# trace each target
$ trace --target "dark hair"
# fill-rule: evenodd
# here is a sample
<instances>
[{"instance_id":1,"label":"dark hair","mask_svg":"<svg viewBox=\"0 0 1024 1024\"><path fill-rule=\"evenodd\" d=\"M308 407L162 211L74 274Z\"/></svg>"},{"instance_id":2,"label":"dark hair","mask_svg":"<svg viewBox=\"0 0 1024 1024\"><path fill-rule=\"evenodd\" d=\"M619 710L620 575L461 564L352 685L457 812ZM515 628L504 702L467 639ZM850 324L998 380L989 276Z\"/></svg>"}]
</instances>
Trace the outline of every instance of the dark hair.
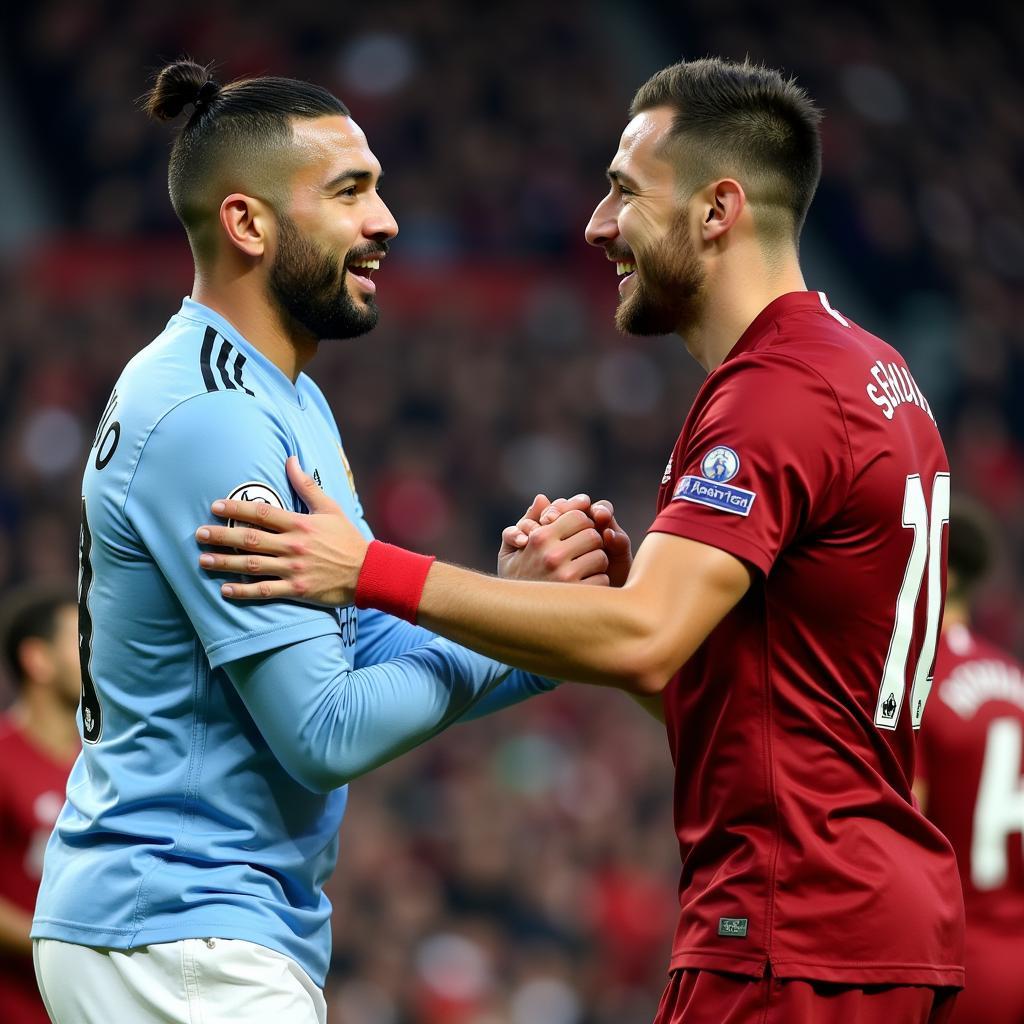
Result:
<instances>
[{"instance_id":1,"label":"dark hair","mask_svg":"<svg viewBox=\"0 0 1024 1024\"><path fill-rule=\"evenodd\" d=\"M172 206L185 227L197 260L205 246L199 236L202 225L217 213L222 197L214 194L220 182L247 182L260 197L272 202L283 202L280 164L271 159L275 151L282 151L291 141L290 118L310 119L334 115L349 116L348 108L326 89L303 81L267 76L236 80L223 86L213 78L211 69L184 58L162 67L151 90L140 100L146 113L159 121L173 120L191 103L192 108L172 147L169 164L168 182Z\"/></svg>"},{"instance_id":2,"label":"dark hair","mask_svg":"<svg viewBox=\"0 0 1024 1024\"><path fill-rule=\"evenodd\" d=\"M740 64L713 57L673 64L654 74L634 95L629 116L658 107L669 107L674 111L673 126L665 148L676 165L682 187L692 193L721 175L735 177L743 185L760 231L767 240L798 239L821 173L820 111L802 88L775 70L746 61Z\"/></svg>"},{"instance_id":3,"label":"dark hair","mask_svg":"<svg viewBox=\"0 0 1024 1024\"><path fill-rule=\"evenodd\" d=\"M995 529L990 517L981 506L967 498L957 497L951 501L948 550L948 566L951 576L948 588L948 599L961 601L968 600L990 569L995 553Z\"/></svg>"},{"instance_id":4,"label":"dark hair","mask_svg":"<svg viewBox=\"0 0 1024 1024\"><path fill-rule=\"evenodd\" d=\"M55 638L58 614L61 609L75 605L74 599L66 589L55 585L29 584L15 589L6 595L0 607L0 640L3 646L3 656L12 681L19 687L25 682L24 670L21 660L20 649L25 640L35 638L51 641Z\"/></svg>"}]
</instances>

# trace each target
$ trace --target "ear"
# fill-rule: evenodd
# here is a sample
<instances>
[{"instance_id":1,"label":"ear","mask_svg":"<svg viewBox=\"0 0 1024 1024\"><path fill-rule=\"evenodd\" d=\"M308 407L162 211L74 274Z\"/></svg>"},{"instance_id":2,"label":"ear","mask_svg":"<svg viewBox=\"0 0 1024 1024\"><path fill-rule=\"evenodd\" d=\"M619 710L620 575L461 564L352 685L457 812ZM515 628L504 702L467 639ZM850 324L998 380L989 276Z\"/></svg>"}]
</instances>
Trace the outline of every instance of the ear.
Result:
<instances>
[{"instance_id":1,"label":"ear","mask_svg":"<svg viewBox=\"0 0 1024 1024\"><path fill-rule=\"evenodd\" d=\"M266 250L268 239L268 233L272 220L272 215L268 207L258 199L238 193L233 193L223 200L219 213L220 223L231 245L247 256L255 258L263 256Z\"/></svg>"},{"instance_id":2,"label":"ear","mask_svg":"<svg viewBox=\"0 0 1024 1024\"><path fill-rule=\"evenodd\" d=\"M734 179L722 179L709 186L705 193L705 203L703 213L702 235L704 240L708 242L716 241L726 234L738 220L746 206L745 192L739 182Z\"/></svg>"}]
</instances>

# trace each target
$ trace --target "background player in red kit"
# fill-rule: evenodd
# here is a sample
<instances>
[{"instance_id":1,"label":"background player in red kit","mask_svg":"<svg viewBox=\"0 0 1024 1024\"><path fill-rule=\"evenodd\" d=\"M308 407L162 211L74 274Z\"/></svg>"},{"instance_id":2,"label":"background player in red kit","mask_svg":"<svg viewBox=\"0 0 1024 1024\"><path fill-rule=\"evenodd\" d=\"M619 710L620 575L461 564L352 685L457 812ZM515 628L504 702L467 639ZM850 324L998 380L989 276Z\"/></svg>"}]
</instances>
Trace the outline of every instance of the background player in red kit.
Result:
<instances>
[{"instance_id":1,"label":"background player in red kit","mask_svg":"<svg viewBox=\"0 0 1024 1024\"><path fill-rule=\"evenodd\" d=\"M0 1019L5 1024L48 1024L49 1020L36 985L29 934L42 868L44 848L63 804L68 773L81 745L75 715L81 694L77 605L62 591L33 586L10 594L0 615L3 651L10 679L16 687L16 701L0 718Z\"/></svg>"},{"instance_id":2,"label":"background player in red kit","mask_svg":"<svg viewBox=\"0 0 1024 1024\"><path fill-rule=\"evenodd\" d=\"M641 87L608 174L610 189L587 225L587 239L620 266L619 327L634 335L677 333L708 372L661 480L657 517L631 565L621 536L609 522L611 588L504 582L363 539L291 462L290 479L314 514L306 517L231 501L213 506L218 515L268 525L279 534L212 526L203 541L259 552L204 557L211 569L281 577L278 581L224 584L228 598L297 597L399 612L489 655L554 676L661 696L676 773L675 821L682 857L681 912L659 1024L749 1021L904 1024L943 1020L962 981L962 900L952 849L911 800L914 738L928 694L942 605L949 480L946 457L927 402L899 354L805 288L796 243L820 173L819 114L802 90L770 69L705 59L666 68ZM593 515L608 523L608 508L595 504Z\"/></svg>"},{"instance_id":3,"label":"background player in red kit","mask_svg":"<svg viewBox=\"0 0 1024 1024\"><path fill-rule=\"evenodd\" d=\"M934 688L919 746L918 781L914 784L925 812L952 842L959 865L965 898L967 987L958 1001L950 1024L1021 1024L1024 1020L1024 830L1024 669L1013 657L977 636L970 626L970 601L992 558L991 532L983 516L970 505L955 503L950 522L948 592L937 658Z\"/></svg>"}]
</instances>

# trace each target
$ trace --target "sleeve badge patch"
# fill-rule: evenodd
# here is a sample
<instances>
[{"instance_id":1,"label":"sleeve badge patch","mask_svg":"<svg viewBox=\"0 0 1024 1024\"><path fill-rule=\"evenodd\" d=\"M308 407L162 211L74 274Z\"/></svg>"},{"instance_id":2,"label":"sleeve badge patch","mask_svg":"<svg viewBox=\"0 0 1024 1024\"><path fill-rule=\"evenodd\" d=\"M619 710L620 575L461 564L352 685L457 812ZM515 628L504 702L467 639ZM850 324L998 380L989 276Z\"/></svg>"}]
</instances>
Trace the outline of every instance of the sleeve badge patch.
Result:
<instances>
[{"instance_id":1,"label":"sleeve badge patch","mask_svg":"<svg viewBox=\"0 0 1024 1024\"><path fill-rule=\"evenodd\" d=\"M739 472L740 460L736 452L727 446L717 446L709 451L701 461L701 476L685 475L678 480L674 490L672 500L680 500L699 504L744 517L749 515L756 496L755 492L732 485L728 483Z\"/></svg>"}]
</instances>

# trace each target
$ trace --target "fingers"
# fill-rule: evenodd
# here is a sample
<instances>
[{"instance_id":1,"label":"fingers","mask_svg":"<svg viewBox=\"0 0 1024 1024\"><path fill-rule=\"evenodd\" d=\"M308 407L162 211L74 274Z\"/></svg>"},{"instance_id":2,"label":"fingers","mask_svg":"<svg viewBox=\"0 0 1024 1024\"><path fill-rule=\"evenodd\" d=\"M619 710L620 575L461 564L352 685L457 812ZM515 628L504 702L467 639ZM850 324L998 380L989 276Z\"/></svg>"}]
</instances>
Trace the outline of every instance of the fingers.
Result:
<instances>
[{"instance_id":1,"label":"fingers","mask_svg":"<svg viewBox=\"0 0 1024 1024\"><path fill-rule=\"evenodd\" d=\"M535 497L533 501L525 513L521 520L539 521L540 515L551 503L549 499L543 494L539 493Z\"/></svg>"},{"instance_id":2,"label":"fingers","mask_svg":"<svg viewBox=\"0 0 1024 1024\"><path fill-rule=\"evenodd\" d=\"M298 595L291 581L277 580L262 580L257 582L246 584L233 583L221 585L221 593L224 597L234 600L265 600L297 597Z\"/></svg>"},{"instance_id":3,"label":"fingers","mask_svg":"<svg viewBox=\"0 0 1024 1024\"><path fill-rule=\"evenodd\" d=\"M594 523L586 512L578 509L562 513L552 522L547 525L560 539L566 539L582 532L594 532Z\"/></svg>"},{"instance_id":4,"label":"fingers","mask_svg":"<svg viewBox=\"0 0 1024 1024\"><path fill-rule=\"evenodd\" d=\"M553 522L560 516L572 510L577 510L585 513L589 510L591 503L589 496L585 494L579 494L569 499L560 498L551 503L541 515L539 521L543 526Z\"/></svg>"},{"instance_id":5,"label":"fingers","mask_svg":"<svg viewBox=\"0 0 1024 1024\"><path fill-rule=\"evenodd\" d=\"M199 563L202 568L211 572L220 572L254 576L272 576L286 579L290 577L294 568L288 559L254 554L226 554L218 552L207 552L200 555Z\"/></svg>"},{"instance_id":6,"label":"fingers","mask_svg":"<svg viewBox=\"0 0 1024 1024\"><path fill-rule=\"evenodd\" d=\"M297 456L290 456L286 461L286 471L291 485L303 501L311 513L334 511L338 508L337 504L327 496L313 478L304 472L301 467Z\"/></svg>"},{"instance_id":7,"label":"fingers","mask_svg":"<svg viewBox=\"0 0 1024 1024\"><path fill-rule=\"evenodd\" d=\"M609 560L602 548L588 552L572 560L570 564L573 574L573 580L586 580L591 577L605 573L609 565Z\"/></svg>"},{"instance_id":8,"label":"fingers","mask_svg":"<svg viewBox=\"0 0 1024 1024\"><path fill-rule=\"evenodd\" d=\"M273 555L280 555L298 553L298 548L295 542L285 540L283 534L271 533L255 527L238 526L230 527L208 525L200 527L196 532L195 539L201 544L263 553Z\"/></svg>"},{"instance_id":9,"label":"fingers","mask_svg":"<svg viewBox=\"0 0 1024 1024\"><path fill-rule=\"evenodd\" d=\"M611 502L606 499L602 499L592 504L590 511L590 515L598 529L603 529L607 527L615 527L614 508Z\"/></svg>"},{"instance_id":10,"label":"fingers","mask_svg":"<svg viewBox=\"0 0 1024 1024\"><path fill-rule=\"evenodd\" d=\"M266 502L252 502L222 499L212 503L211 508L213 514L221 518L254 524L263 529L269 528L281 532L295 528L298 524L300 518L297 513L277 508Z\"/></svg>"},{"instance_id":11,"label":"fingers","mask_svg":"<svg viewBox=\"0 0 1024 1024\"><path fill-rule=\"evenodd\" d=\"M530 533L539 525L535 522L523 519L517 525L506 527L501 534L503 546L519 549L525 547L528 541Z\"/></svg>"}]
</instances>

